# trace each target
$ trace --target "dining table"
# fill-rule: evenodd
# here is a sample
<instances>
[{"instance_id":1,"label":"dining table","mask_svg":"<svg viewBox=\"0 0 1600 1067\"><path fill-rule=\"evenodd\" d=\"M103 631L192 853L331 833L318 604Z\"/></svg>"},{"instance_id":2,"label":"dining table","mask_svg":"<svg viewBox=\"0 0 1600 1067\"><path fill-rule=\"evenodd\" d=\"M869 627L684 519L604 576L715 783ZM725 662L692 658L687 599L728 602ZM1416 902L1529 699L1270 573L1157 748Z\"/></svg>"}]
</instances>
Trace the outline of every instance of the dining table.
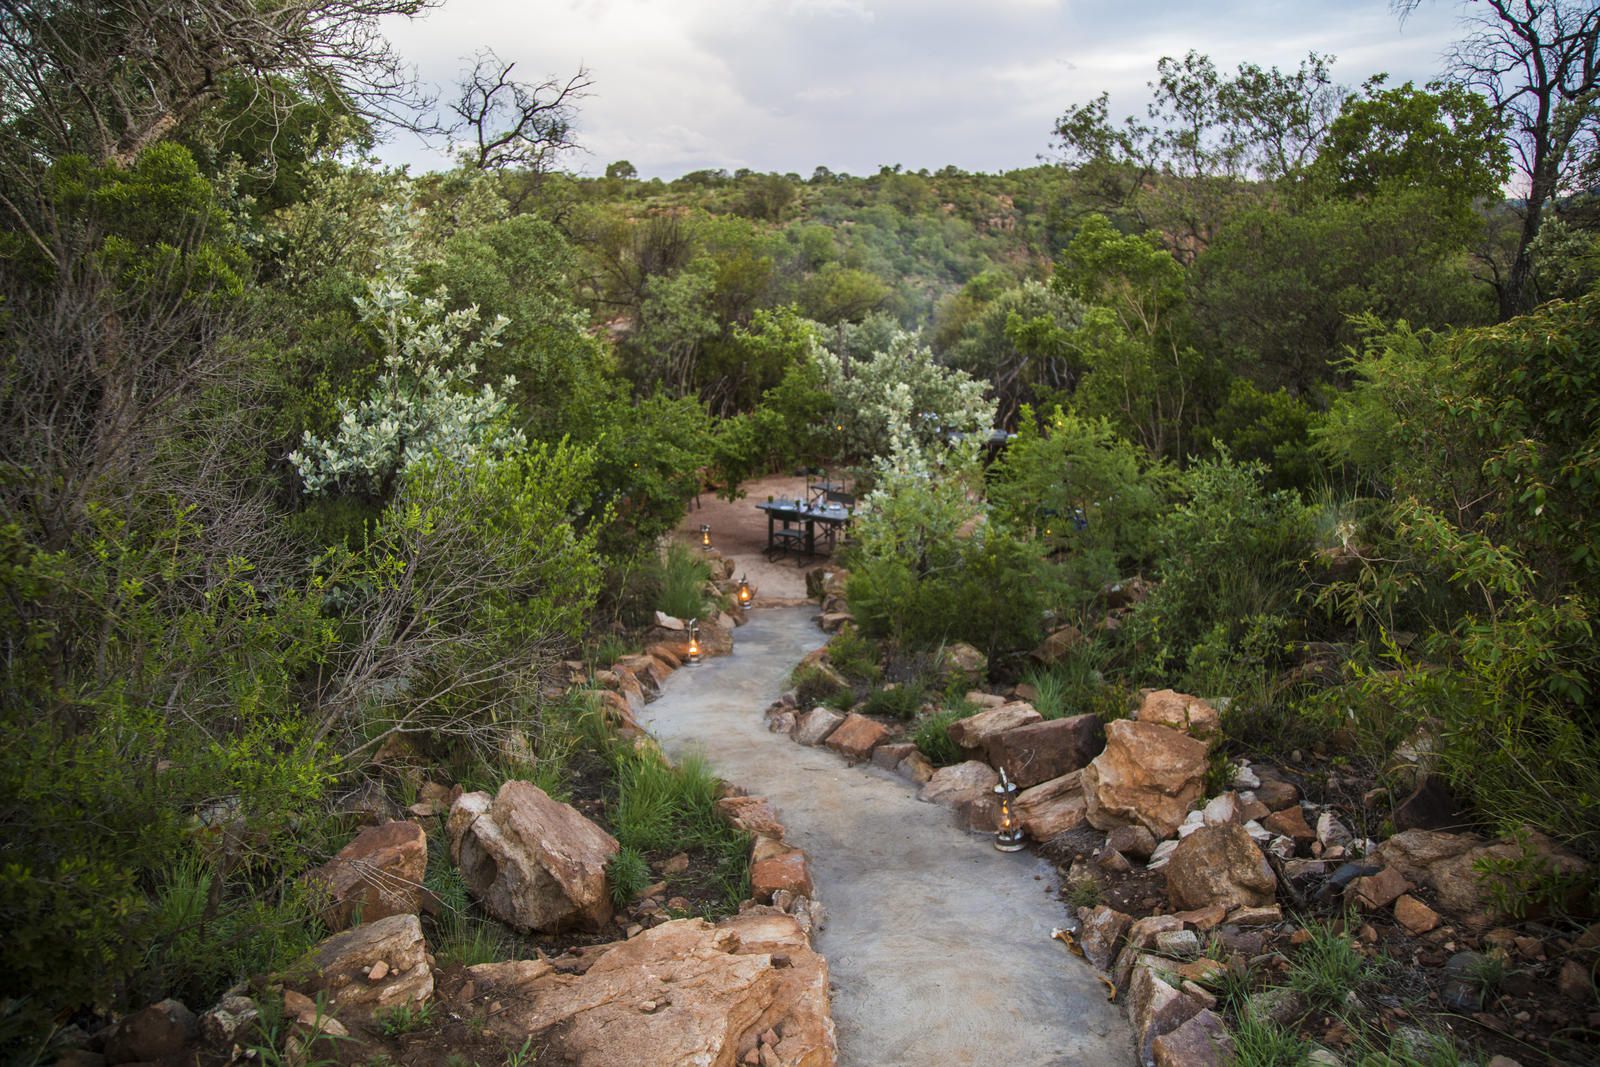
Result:
<instances>
[{"instance_id":1,"label":"dining table","mask_svg":"<svg viewBox=\"0 0 1600 1067\"><path fill-rule=\"evenodd\" d=\"M849 524L854 509L839 502L809 502L798 498L787 498L758 503L756 507L766 512L768 531L767 552L771 552L778 547L778 523L783 523L782 529L786 531L797 525L803 533L804 552L808 555L817 555L816 547L818 526L822 527L829 542L836 540L837 533Z\"/></svg>"}]
</instances>

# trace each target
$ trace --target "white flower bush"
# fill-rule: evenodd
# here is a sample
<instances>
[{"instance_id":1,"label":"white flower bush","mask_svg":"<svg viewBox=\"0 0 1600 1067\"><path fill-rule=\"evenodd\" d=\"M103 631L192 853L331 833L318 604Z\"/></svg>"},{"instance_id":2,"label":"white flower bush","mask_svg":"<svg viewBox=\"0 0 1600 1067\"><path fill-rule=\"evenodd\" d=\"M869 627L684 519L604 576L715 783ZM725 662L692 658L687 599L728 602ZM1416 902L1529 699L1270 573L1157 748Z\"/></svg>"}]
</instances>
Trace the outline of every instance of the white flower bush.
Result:
<instances>
[{"instance_id":1,"label":"white flower bush","mask_svg":"<svg viewBox=\"0 0 1600 1067\"><path fill-rule=\"evenodd\" d=\"M479 314L476 306L454 311L446 309L443 292L419 299L408 290L413 268L407 240L398 236L389 257L356 304L361 323L375 332L383 348L381 373L365 398L339 401L337 429L328 438L306 431L301 447L288 456L308 493L351 492L386 495L395 477L416 461L434 455L461 462L482 451L503 454L525 446L523 433L506 425L509 404L504 394L517 383L510 375L499 383L474 387L478 356L501 345L499 335L509 323L502 315L478 332Z\"/></svg>"}]
</instances>

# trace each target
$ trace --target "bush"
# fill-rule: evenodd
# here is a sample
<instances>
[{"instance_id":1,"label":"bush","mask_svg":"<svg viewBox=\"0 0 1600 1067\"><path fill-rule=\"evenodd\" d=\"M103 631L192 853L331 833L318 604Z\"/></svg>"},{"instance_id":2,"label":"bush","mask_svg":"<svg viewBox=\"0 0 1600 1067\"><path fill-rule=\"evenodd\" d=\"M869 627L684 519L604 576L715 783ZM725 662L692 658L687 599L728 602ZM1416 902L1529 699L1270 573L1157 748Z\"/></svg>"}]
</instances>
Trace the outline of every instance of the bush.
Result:
<instances>
[{"instance_id":1,"label":"bush","mask_svg":"<svg viewBox=\"0 0 1600 1067\"><path fill-rule=\"evenodd\" d=\"M902 683L889 688L874 689L867 697L863 711L867 714L909 721L915 717L923 704L926 694L924 686L912 683Z\"/></svg>"},{"instance_id":2,"label":"bush","mask_svg":"<svg viewBox=\"0 0 1600 1067\"><path fill-rule=\"evenodd\" d=\"M684 620L708 617L710 613L710 603L706 593L706 584L710 579L710 567L697 551L681 542L673 541L668 546L662 562L661 589L657 605L664 613Z\"/></svg>"},{"instance_id":3,"label":"bush","mask_svg":"<svg viewBox=\"0 0 1600 1067\"><path fill-rule=\"evenodd\" d=\"M606 873L613 905L619 909L632 902L651 881L651 872L647 859L635 848L625 845L608 863Z\"/></svg>"},{"instance_id":4,"label":"bush","mask_svg":"<svg viewBox=\"0 0 1600 1067\"><path fill-rule=\"evenodd\" d=\"M963 701L919 720L912 734L912 739L920 752L936 766L945 766L960 762L965 758L965 754L949 736L948 729L951 724L961 719L970 717L980 710L977 706Z\"/></svg>"},{"instance_id":5,"label":"bush","mask_svg":"<svg viewBox=\"0 0 1600 1067\"><path fill-rule=\"evenodd\" d=\"M881 674L878 658L878 650L874 642L864 637L855 626L846 623L828 644L828 663L848 680L870 684L876 681Z\"/></svg>"},{"instance_id":6,"label":"bush","mask_svg":"<svg viewBox=\"0 0 1600 1067\"><path fill-rule=\"evenodd\" d=\"M848 699L851 691L840 686L834 676L817 666L804 666L796 669L790 676L790 685L795 689L797 705L802 709L808 709L821 704L828 704L840 698Z\"/></svg>"}]
</instances>

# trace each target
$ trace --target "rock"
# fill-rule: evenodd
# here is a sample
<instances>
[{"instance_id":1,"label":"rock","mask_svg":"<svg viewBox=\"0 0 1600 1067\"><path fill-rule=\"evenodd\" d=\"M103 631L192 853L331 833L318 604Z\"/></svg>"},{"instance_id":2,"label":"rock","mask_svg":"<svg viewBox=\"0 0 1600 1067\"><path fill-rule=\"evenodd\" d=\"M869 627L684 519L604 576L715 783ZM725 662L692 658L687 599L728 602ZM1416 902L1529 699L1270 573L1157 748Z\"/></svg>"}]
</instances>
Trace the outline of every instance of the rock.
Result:
<instances>
[{"instance_id":1,"label":"rock","mask_svg":"<svg viewBox=\"0 0 1600 1067\"><path fill-rule=\"evenodd\" d=\"M799 716L793 737L797 742L810 746L820 745L844 720L844 715L823 707L817 707Z\"/></svg>"},{"instance_id":2,"label":"rock","mask_svg":"<svg viewBox=\"0 0 1600 1067\"><path fill-rule=\"evenodd\" d=\"M1258 799L1253 791L1245 790L1237 794L1239 806L1239 817L1241 821L1248 822L1254 821L1259 822L1272 814L1272 810Z\"/></svg>"},{"instance_id":3,"label":"rock","mask_svg":"<svg viewBox=\"0 0 1600 1067\"><path fill-rule=\"evenodd\" d=\"M1325 849L1334 846L1347 846L1354 841L1354 834L1330 811L1323 811L1318 818L1316 826L1316 839Z\"/></svg>"},{"instance_id":4,"label":"rock","mask_svg":"<svg viewBox=\"0 0 1600 1067\"><path fill-rule=\"evenodd\" d=\"M1132 865L1129 860L1116 850L1109 848L1104 848L1096 855L1096 863L1103 870L1112 874L1126 874L1132 870Z\"/></svg>"},{"instance_id":5,"label":"rock","mask_svg":"<svg viewBox=\"0 0 1600 1067\"><path fill-rule=\"evenodd\" d=\"M1437 913L1416 898L1408 894L1403 894L1395 901L1394 914L1397 923L1412 936L1419 936L1429 932L1439 926L1441 920Z\"/></svg>"},{"instance_id":6,"label":"rock","mask_svg":"<svg viewBox=\"0 0 1600 1067\"><path fill-rule=\"evenodd\" d=\"M1147 861L1156 848L1157 842L1153 834L1144 827L1136 824L1131 824L1112 828L1107 834L1106 845L1139 862Z\"/></svg>"},{"instance_id":7,"label":"rock","mask_svg":"<svg viewBox=\"0 0 1600 1067\"><path fill-rule=\"evenodd\" d=\"M1223 1067L1233 1061L1233 1044L1223 1019L1210 1009L1203 1009L1169 1033L1157 1037L1151 1046L1155 1067Z\"/></svg>"},{"instance_id":8,"label":"rock","mask_svg":"<svg viewBox=\"0 0 1600 1067\"><path fill-rule=\"evenodd\" d=\"M998 783L998 774L986 764L975 760L971 760L937 770L919 792L918 800L943 804L952 807L959 807L976 799L992 796L992 787Z\"/></svg>"},{"instance_id":9,"label":"rock","mask_svg":"<svg viewBox=\"0 0 1600 1067\"><path fill-rule=\"evenodd\" d=\"M323 921L330 930L343 929L354 920L368 922L398 914L416 914L421 908L422 885L427 865L427 837L421 825L407 821L392 821L364 829L329 861L310 873L309 878L326 893L328 902L322 913Z\"/></svg>"},{"instance_id":10,"label":"rock","mask_svg":"<svg viewBox=\"0 0 1600 1067\"><path fill-rule=\"evenodd\" d=\"M1272 813L1262 820L1262 826L1270 832L1291 838L1297 846L1309 846L1316 838L1316 833L1307 822L1298 803Z\"/></svg>"},{"instance_id":11,"label":"rock","mask_svg":"<svg viewBox=\"0 0 1600 1067\"><path fill-rule=\"evenodd\" d=\"M166 999L128 1015L114 1024L105 1042L104 1051L107 1061L114 1064L124 1064L145 1061L157 1061L177 1056L197 1031L197 1021L193 1013L178 1000Z\"/></svg>"},{"instance_id":12,"label":"rock","mask_svg":"<svg viewBox=\"0 0 1600 1067\"><path fill-rule=\"evenodd\" d=\"M1493 905L1492 884L1486 884L1474 868L1482 861L1524 861L1522 845L1510 838L1488 843L1478 835L1416 829L1397 834L1381 844L1371 855L1373 862L1393 866L1410 882L1431 887L1440 909L1461 919L1469 928L1481 930L1504 918ZM1584 868L1581 860L1540 833L1529 830L1526 841L1533 854L1531 862L1557 875L1574 875Z\"/></svg>"},{"instance_id":13,"label":"rock","mask_svg":"<svg viewBox=\"0 0 1600 1067\"><path fill-rule=\"evenodd\" d=\"M1243 907L1235 908L1227 914L1227 922L1231 925L1239 927L1257 927L1274 926L1282 921L1282 911L1276 904L1259 907Z\"/></svg>"},{"instance_id":14,"label":"rock","mask_svg":"<svg viewBox=\"0 0 1600 1067\"><path fill-rule=\"evenodd\" d=\"M248 997L236 995L224 995L213 1008L200 1017L199 1030L202 1040L213 1047L227 1047L241 1040L260 1018L260 1012L255 1002Z\"/></svg>"},{"instance_id":15,"label":"rock","mask_svg":"<svg viewBox=\"0 0 1600 1067\"><path fill-rule=\"evenodd\" d=\"M1394 902L1414 887L1395 868L1385 866L1378 873L1354 879L1345 892L1346 898L1366 910L1378 910Z\"/></svg>"},{"instance_id":16,"label":"rock","mask_svg":"<svg viewBox=\"0 0 1600 1067\"><path fill-rule=\"evenodd\" d=\"M1564 961L1557 977L1556 986L1559 993L1566 998L1583 1003L1588 1003L1594 999L1595 985L1591 969L1571 958Z\"/></svg>"},{"instance_id":17,"label":"rock","mask_svg":"<svg viewBox=\"0 0 1600 1067\"><path fill-rule=\"evenodd\" d=\"M595 672L595 682L603 688L615 692L624 698L631 713L636 715L642 711L646 703L646 699L643 686L633 673L625 668L615 665L610 669Z\"/></svg>"},{"instance_id":18,"label":"rock","mask_svg":"<svg viewBox=\"0 0 1600 1067\"><path fill-rule=\"evenodd\" d=\"M974 686L981 682L987 674L988 666L987 658L981 652L971 645L963 642L955 642L945 646L939 662L940 674L945 677L962 681L968 686Z\"/></svg>"},{"instance_id":19,"label":"rock","mask_svg":"<svg viewBox=\"0 0 1600 1067\"><path fill-rule=\"evenodd\" d=\"M706 657L728 655L732 653L734 644L733 630L737 627L735 621L725 613L719 613L715 619L702 620L700 624L700 641L703 653Z\"/></svg>"},{"instance_id":20,"label":"rock","mask_svg":"<svg viewBox=\"0 0 1600 1067\"><path fill-rule=\"evenodd\" d=\"M984 746L988 762L997 768L1002 767L1018 786L1024 788L1079 770L1090 762L1104 748L1104 726L1097 715L1087 714L1066 718L1025 724L989 736Z\"/></svg>"},{"instance_id":21,"label":"rock","mask_svg":"<svg viewBox=\"0 0 1600 1067\"><path fill-rule=\"evenodd\" d=\"M1282 810L1298 803L1300 798L1299 789L1290 782L1280 779L1264 779L1253 790L1256 799L1272 811Z\"/></svg>"},{"instance_id":22,"label":"rock","mask_svg":"<svg viewBox=\"0 0 1600 1067\"><path fill-rule=\"evenodd\" d=\"M819 626L825 633L837 633L847 624L856 622L853 613L846 611L823 612L819 619Z\"/></svg>"},{"instance_id":23,"label":"rock","mask_svg":"<svg viewBox=\"0 0 1600 1067\"><path fill-rule=\"evenodd\" d=\"M677 670L682 666L683 656L681 650L664 643L655 643L647 647L645 651L649 655L659 660L670 670Z\"/></svg>"},{"instance_id":24,"label":"rock","mask_svg":"<svg viewBox=\"0 0 1600 1067\"><path fill-rule=\"evenodd\" d=\"M612 907L605 874L606 863L620 850L617 841L569 805L556 802L531 783L515 780L505 782L492 800L487 792L464 793L453 806L448 824L452 856L469 890L494 917L524 931L553 931L573 927L598 930L611 918Z\"/></svg>"},{"instance_id":25,"label":"rock","mask_svg":"<svg viewBox=\"0 0 1600 1067\"><path fill-rule=\"evenodd\" d=\"M686 853L678 853L664 861L661 867L661 873L670 876L682 874L688 869L690 860Z\"/></svg>"},{"instance_id":26,"label":"rock","mask_svg":"<svg viewBox=\"0 0 1600 1067\"><path fill-rule=\"evenodd\" d=\"M773 715L768 719L767 728L771 732L792 736L796 729L798 721L794 711L784 711Z\"/></svg>"},{"instance_id":27,"label":"rock","mask_svg":"<svg viewBox=\"0 0 1600 1067\"><path fill-rule=\"evenodd\" d=\"M963 749L987 756L988 743L993 736L1030 724L1044 722L1043 717L1029 704L1022 702L1013 702L989 709L951 723L948 728L949 738Z\"/></svg>"},{"instance_id":28,"label":"rock","mask_svg":"<svg viewBox=\"0 0 1600 1067\"><path fill-rule=\"evenodd\" d=\"M1134 717L1137 721L1171 728L1201 739L1216 737L1220 732L1220 716L1216 708L1201 698L1165 689L1152 692L1145 697Z\"/></svg>"},{"instance_id":29,"label":"rock","mask_svg":"<svg viewBox=\"0 0 1600 1067\"><path fill-rule=\"evenodd\" d=\"M1202 810L1202 822L1206 825L1219 825L1227 823L1240 823L1244 821L1240 816L1240 806L1236 794L1230 791L1220 794L1208 801Z\"/></svg>"},{"instance_id":30,"label":"rock","mask_svg":"<svg viewBox=\"0 0 1600 1067\"><path fill-rule=\"evenodd\" d=\"M356 788L339 799L334 810L341 814L355 816L360 825L373 825L400 817L399 807L387 796L380 782L367 778Z\"/></svg>"},{"instance_id":31,"label":"rock","mask_svg":"<svg viewBox=\"0 0 1600 1067\"><path fill-rule=\"evenodd\" d=\"M529 1039L540 1051L540 1062L571 1063L591 1067L637 1067L644 1064L733 1065L755 1049L760 1063L782 1067L833 1067L836 1058L834 1031L829 1013L827 964L810 947L798 919L760 906L713 927L699 918L669 921L603 951L581 976L548 972L510 987L502 995L503 1010L495 1019L495 1032L513 1034L513 1045Z\"/></svg>"},{"instance_id":32,"label":"rock","mask_svg":"<svg viewBox=\"0 0 1600 1067\"><path fill-rule=\"evenodd\" d=\"M1274 987L1249 995L1246 1001L1246 1011L1255 1018L1284 1026L1291 1025L1303 1012L1303 1001L1295 991L1286 987Z\"/></svg>"},{"instance_id":33,"label":"rock","mask_svg":"<svg viewBox=\"0 0 1600 1067\"><path fill-rule=\"evenodd\" d=\"M881 724L860 714L851 713L833 730L829 733L824 742L825 746L849 758L859 760L868 758L875 747L889 737L889 731Z\"/></svg>"},{"instance_id":34,"label":"rock","mask_svg":"<svg viewBox=\"0 0 1600 1067\"><path fill-rule=\"evenodd\" d=\"M688 630L686 621L657 610L655 614L655 626L665 630L679 632Z\"/></svg>"},{"instance_id":35,"label":"rock","mask_svg":"<svg viewBox=\"0 0 1600 1067\"><path fill-rule=\"evenodd\" d=\"M1245 829L1235 823L1201 828L1181 841L1166 868L1168 896L1175 907L1182 909L1202 908L1214 904L1257 907L1273 903L1278 882L1270 866Z\"/></svg>"},{"instance_id":36,"label":"rock","mask_svg":"<svg viewBox=\"0 0 1600 1067\"><path fill-rule=\"evenodd\" d=\"M1131 607L1147 598L1154 585L1143 577L1135 576L1108 584L1100 588L1100 598L1108 609L1116 611Z\"/></svg>"},{"instance_id":37,"label":"rock","mask_svg":"<svg viewBox=\"0 0 1600 1067\"><path fill-rule=\"evenodd\" d=\"M753 839L751 849L751 864L789 851L793 847L783 843L780 839L758 834Z\"/></svg>"},{"instance_id":38,"label":"rock","mask_svg":"<svg viewBox=\"0 0 1600 1067\"><path fill-rule=\"evenodd\" d=\"M733 827L755 835L781 839L784 834L784 827L776 812L765 797L755 796L728 796L715 801L715 808Z\"/></svg>"},{"instance_id":39,"label":"rock","mask_svg":"<svg viewBox=\"0 0 1600 1067\"><path fill-rule=\"evenodd\" d=\"M1176 959L1189 960L1198 957L1201 952L1201 945L1197 933L1191 929L1163 931L1156 936L1156 950L1162 955Z\"/></svg>"},{"instance_id":40,"label":"rock","mask_svg":"<svg viewBox=\"0 0 1600 1067\"><path fill-rule=\"evenodd\" d=\"M1087 804L1082 790L1080 772L1073 772L1023 790L1013 802L1013 809L1025 834L1037 841L1044 842L1063 832L1074 829L1085 821Z\"/></svg>"},{"instance_id":41,"label":"rock","mask_svg":"<svg viewBox=\"0 0 1600 1067\"><path fill-rule=\"evenodd\" d=\"M1078 942L1089 962L1100 970L1107 970L1116 956L1119 941L1132 922L1131 916L1104 905L1078 908L1081 926L1078 936Z\"/></svg>"},{"instance_id":42,"label":"rock","mask_svg":"<svg viewBox=\"0 0 1600 1067\"><path fill-rule=\"evenodd\" d=\"M815 895L805 852L797 849L789 849L774 856L764 858L752 864L750 873L753 897L762 902L770 901L775 894L785 890L793 894L809 897Z\"/></svg>"},{"instance_id":43,"label":"rock","mask_svg":"<svg viewBox=\"0 0 1600 1067\"><path fill-rule=\"evenodd\" d=\"M919 784L928 782L936 772L932 764L919 750L907 756L896 768L896 772L901 776Z\"/></svg>"},{"instance_id":44,"label":"rock","mask_svg":"<svg viewBox=\"0 0 1600 1067\"><path fill-rule=\"evenodd\" d=\"M1174 840L1168 840L1158 844L1146 864L1147 869L1152 870L1164 869L1175 851L1179 842Z\"/></svg>"},{"instance_id":45,"label":"rock","mask_svg":"<svg viewBox=\"0 0 1600 1067\"><path fill-rule=\"evenodd\" d=\"M1163 978L1157 962L1147 957L1136 961L1125 997L1129 1018L1133 1027L1139 1063L1154 1064L1153 1045L1156 1039L1173 1032L1204 1009L1204 1005L1183 993Z\"/></svg>"},{"instance_id":46,"label":"rock","mask_svg":"<svg viewBox=\"0 0 1600 1067\"><path fill-rule=\"evenodd\" d=\"M964 699L969 703L983 709L998 707L1008 702L1004 696L979 690L969 690L965 695Z\"/></svg>"},{"instance_id":47,"label":"rock","mask_svg":"<svg viewBox=\"0 0 1600 1067\"><path fill-rule=\"evenodd\" d=\"M1145 826L1158 840L1173 835L1191 806L1202 795L1207 753L1206 744L1168 727L1119 719L1106 725L1106 748L1082 771L1089 823L1105 831L1122 824L1136 822Z\"/></svg>"},{"instance_id":48,"label":"rock","mask_svg":"<svg viewBox=\"0 0 1600 1067\"><path fill-rule=\"evenodd\" d=\"M1046 666L1053 666L1068 658L1071 653L1085 643L1085 637L1076 626L1067 625L1052 631L1032 653L1033 659Z\"/></svg>"},{"instance_id":49,"label":"rock","mask_svg":"<svg viewBox=\"0 0 1600 1067\"><path fill-rule=\"evenodd\" d=\"M1183 927L1191 927L1200 932L1206 932L1218 926L1228 917L1229 909L1220 903L1203 908L1172 913L1171 917L1180 921Z\"/></svg>"},{"instance_id":50,"label":"rock","mask_svg":"<svg viewBox=\"0 0 1600 1067\"><path fill-rule=\"evenodd\" d=\"M1475 1012L1481 1009L1483 1004L1483 987L1479 979L1488 963L1487 956L1471 951L1460 951L1453 954L1446 962L1442 972L1443 986L1440 992L1440 1001L1451 1011Z\"/></svg>"},{"instance_id":51,"label":"rock","mask_svg":"<svg viewBox=\"0 0 1600 1067\"><path fill-rule=\"evenodd\" d=\"M433 994L434 982L428 962L428 951L419 920L415 915L395 915L333 935L315 947L305 961L284 978L285 987L313 998L319 993L326 994L329 1013L341 1015L347 1023L353 1019L365 1022L400 1005L421 1004ZM373 984L366 976L378 962L385 962L390 972L385 980Z\"/></svg>"},{"instance_id":52,"label":"rock","mask_svg":"<svg viewBox=\"0 0 1600 1067\"><path fill-rule=\"evenodd\" d=\"M915 744L908 742L885 742L879 744L872 749L871 760L874 765L893 772L904 759L917 752Z\"/></svg>"}]
</instances>

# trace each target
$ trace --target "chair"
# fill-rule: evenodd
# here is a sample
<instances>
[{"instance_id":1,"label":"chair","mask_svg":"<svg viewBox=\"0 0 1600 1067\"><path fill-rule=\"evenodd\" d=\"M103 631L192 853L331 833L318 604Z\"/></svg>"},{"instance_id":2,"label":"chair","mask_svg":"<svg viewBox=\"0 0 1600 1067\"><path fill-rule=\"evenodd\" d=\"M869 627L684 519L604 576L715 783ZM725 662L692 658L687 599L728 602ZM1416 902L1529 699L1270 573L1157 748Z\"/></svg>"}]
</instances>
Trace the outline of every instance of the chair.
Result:
<instances>
[{"instance_id":1,"label":"chair","mask_svg":"<svg viewBox=\"0 0 1600 1067\"><path fill-rule=\"evenodd\" d=\"M772 539L766 550L767 559L771 562L778 556L792 553L799 554L804 553L805 534L803 529L791 527L786 521L784 527L772 530Z\"/></svg>"}]
</instances>

